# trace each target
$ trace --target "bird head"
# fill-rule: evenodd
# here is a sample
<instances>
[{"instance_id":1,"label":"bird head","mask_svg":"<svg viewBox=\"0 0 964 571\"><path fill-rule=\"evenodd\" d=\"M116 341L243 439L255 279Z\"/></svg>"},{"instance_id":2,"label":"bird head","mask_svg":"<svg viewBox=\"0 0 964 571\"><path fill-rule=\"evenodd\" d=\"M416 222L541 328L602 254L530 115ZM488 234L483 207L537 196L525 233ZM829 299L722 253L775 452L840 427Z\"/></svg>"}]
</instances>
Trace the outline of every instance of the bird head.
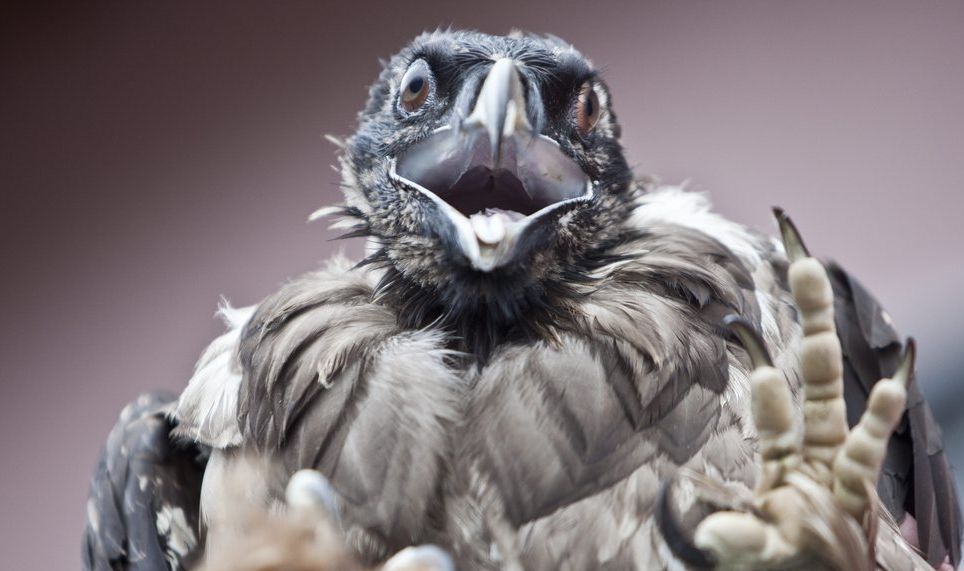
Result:
<instances>
[{"instance_id":1,"label":"bird head","mask_svg":"<svg viewBox=\"0 0 964 571\"><path fill-rule=\"evenodd\" d=\"M592 64L569 44L559 39L514 33L506 37L459 31L440 31L421 35L386 63L359 118L358 131L346 141L342 165L348 207L339 212L359 220L351 234L371 237L371 250L366 262L386 267L380 293L398 298L406 321L415 326L438 319L472 319L474 329L507 330L524 316L539 324L561 314L568 285L585 281L618 233L619 222L629 213L633 179L619 143L620 130L611 107L609 91Z\"/></svg>"}]
</instances>

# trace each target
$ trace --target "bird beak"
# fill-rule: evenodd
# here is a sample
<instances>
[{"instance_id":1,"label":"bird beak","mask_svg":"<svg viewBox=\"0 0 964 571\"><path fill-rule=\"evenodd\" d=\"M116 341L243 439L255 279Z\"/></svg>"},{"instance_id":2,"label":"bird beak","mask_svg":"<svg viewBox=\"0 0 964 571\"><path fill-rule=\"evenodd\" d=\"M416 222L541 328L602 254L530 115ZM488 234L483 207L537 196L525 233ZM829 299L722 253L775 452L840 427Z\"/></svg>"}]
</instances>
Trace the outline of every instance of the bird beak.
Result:
<instances>
[{"instance_id":1,"label":"bird beak","mask_svg":"<svg viewBox=\"0 0 964 571\"><path fill-rule=\"evenodd\" d=\"M532 128L526 116L526 104L524 90L515 62L508 58L501 58L494 63L484 81L472 112L462 125L463 129L483 128L488 134L493 165L497 170L502 164L504 146L517 132L532 137Z\"/></svg>"},{"instance_id":2,"label":"bird beak","mask_svg":"<svg viewBox=\"0 0 964 571\"><path fill-rule=\"evenodd\" d=\"M441 224L450 226L453 231L437 229L447 246L461 254L475 270L487 272L519 259L519 244L539 226L551 223L548 214L572 203L592 199L593 191L590 179L553 139L535 132L527 116L526 92L517 63L513 59L504 58L495 61L488 71L470 112L463 120L441 128L395 158L390 174L394 179L417 190L430 199L442 215Z\"/></svg>"}]
</instances>

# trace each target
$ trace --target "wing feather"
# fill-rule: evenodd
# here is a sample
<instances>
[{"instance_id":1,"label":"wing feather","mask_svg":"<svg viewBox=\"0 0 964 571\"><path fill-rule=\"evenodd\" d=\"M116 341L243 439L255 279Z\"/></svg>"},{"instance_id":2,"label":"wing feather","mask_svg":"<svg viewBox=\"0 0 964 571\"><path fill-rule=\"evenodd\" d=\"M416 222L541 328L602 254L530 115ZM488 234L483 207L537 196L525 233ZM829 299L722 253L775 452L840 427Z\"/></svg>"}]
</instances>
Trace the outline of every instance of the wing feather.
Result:
<instances>
[{"instance_id":1,"label":"wing feather","mask_svg":"<svg viewBox=\"0 0 964 571\"><path fill-rule=\"evenodd\" d=\"M144 571L162 569L180 570L192 567L200 542L198 515L201 484L204 466L199 450L193 445L176 442L171 439L172 424L168 417L176 400L171 395L145 394L126 407L112 430L90 485L83 550L83 569L93 571Z\"/></svg>"},{"instance_id":2,"label":"wing feather","mask_svg":"<svg viewBox=\"0 0 964 571\"><path fill-rule=\"evenodd\" d=\"M941 432L919 388L919 382L909 386L906 414L891 439L878 488L881 499L899 522L907 512L916 518L921 549L929 563L936 564L948 557L955 566L961 559L961 513L953 473L941 443ZM865 408L870 389L879 379L892 376L896 368L900 349L900 338L883 308L859 282L833 262L827 265L835 294L836 323L844 355L845 381L845 396L848 408L848 422L853 426Z\"/></svg>"}]
</instances>

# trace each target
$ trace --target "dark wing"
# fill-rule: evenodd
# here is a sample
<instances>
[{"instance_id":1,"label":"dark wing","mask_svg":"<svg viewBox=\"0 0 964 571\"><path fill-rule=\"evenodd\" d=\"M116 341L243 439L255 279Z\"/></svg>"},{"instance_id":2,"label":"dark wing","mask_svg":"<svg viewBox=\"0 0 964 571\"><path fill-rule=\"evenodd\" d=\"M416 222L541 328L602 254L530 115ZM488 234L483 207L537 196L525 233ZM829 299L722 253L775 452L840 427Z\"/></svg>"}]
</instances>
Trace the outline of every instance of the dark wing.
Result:
<instances>
[{"instance_id":1,"label":"dark wing","mask_svg":"<svg viewBox=\"0 0 964 571\"><path fill-rule=\"evenodd\" d=\"M948 556L955 566L961 559L961 513L953 473L941 443L941 433L920 391L918 383L911 383L908 394L907 411L891 440L878 488L881 499L899 522L907 512L917 519L921 550L929 562L934 565ZM882 307L860 283L833 262L827 266L835 294L836 325L843 349L845 392L849 424L853 427L864 410L870 389L879 379L892 376L896 368L901 347L900 339Z\"/></svg>"},{"instance_id":2,"label":"dark wing","mask_svg":"<svg viewBox=\"0 0 964 571\"><path fill-rule=\"evenodd\" d=\"M198 449L193 445L174 442L169 435L173 425L166 415L176 400L171 395L145 394L125 408L109 436L103 453L91 481L86 513L87 519L83 542L83 569L95 571L181 569L189 568L199 550L199 503L204 464Z\"/></svg>"}]
</instances>

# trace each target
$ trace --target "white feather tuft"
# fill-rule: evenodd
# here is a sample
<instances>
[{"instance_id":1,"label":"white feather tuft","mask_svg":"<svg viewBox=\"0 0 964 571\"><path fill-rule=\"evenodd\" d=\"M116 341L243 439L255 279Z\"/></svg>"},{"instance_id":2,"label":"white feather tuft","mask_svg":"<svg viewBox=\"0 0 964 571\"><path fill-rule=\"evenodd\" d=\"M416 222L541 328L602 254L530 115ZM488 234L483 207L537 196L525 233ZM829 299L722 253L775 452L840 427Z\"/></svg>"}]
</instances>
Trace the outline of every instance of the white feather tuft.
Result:
<instances>
[{"instance_id":1,"label":"white feather tuft","mask_svg":"<svg viewBox=\"0 0 964 571\"><path fill-rule=\"evenodd\" d=\"M324 135L325 140L332 144L341 149L346 149L346 144L344 140L336 136L329 134Z\"/></svg>"},{"instance_id":2,"label":"white feather tuft","mask_svg":"<svg viewBox=\"0 0 964 571\"><path fill-rule=\"evenodd\" d=\"M337 215L342 212L342 208L338 206L327 206L318 209L311 213L308 218L308 222L313 222L326 217Z\"/></svg>"},{"instance_id":3,"label":"white feather tuft","mask_svg":"<svg viewBox=\"0 0 964 571\"><path fill-rule=\"evenodd\" d=\"M335 221L329 225L329 229L353 229L357 223L355 219L344 217Z\"/></svg>"},{"instance_id":4,"label":"white feather tuft","mask_svg":"<svg viewBox=\"0 0 964 571\"><path fill-rule=\"evenodd\" d=\"M711 210L711 202L705 194L686 190L681 186L663 186L641 196L637 202L637 207L630 219L630 225L645 228L660 224L672 224L694 229L704 233L719 241L752 268L757 267L761 262L760 238L742 225L724 218Z\"/></svg>"},{"instance_id":5,"label":"white feather tuft","mask_svg":"<svg viewBox=\"0 0 964 571\"><path fill-rule=\"evenodd\" d=\"M237 416L238 398L242 374L237 352L242 329L254 313L255 307L234 308L223 298L218 313L228 327L228 331L214 340L206 349L198 361L193 375L181 396L173 416L178 421L177 434L216 448L222 448L239 444L241 437Z\"/></svg>"}]
</instances>

